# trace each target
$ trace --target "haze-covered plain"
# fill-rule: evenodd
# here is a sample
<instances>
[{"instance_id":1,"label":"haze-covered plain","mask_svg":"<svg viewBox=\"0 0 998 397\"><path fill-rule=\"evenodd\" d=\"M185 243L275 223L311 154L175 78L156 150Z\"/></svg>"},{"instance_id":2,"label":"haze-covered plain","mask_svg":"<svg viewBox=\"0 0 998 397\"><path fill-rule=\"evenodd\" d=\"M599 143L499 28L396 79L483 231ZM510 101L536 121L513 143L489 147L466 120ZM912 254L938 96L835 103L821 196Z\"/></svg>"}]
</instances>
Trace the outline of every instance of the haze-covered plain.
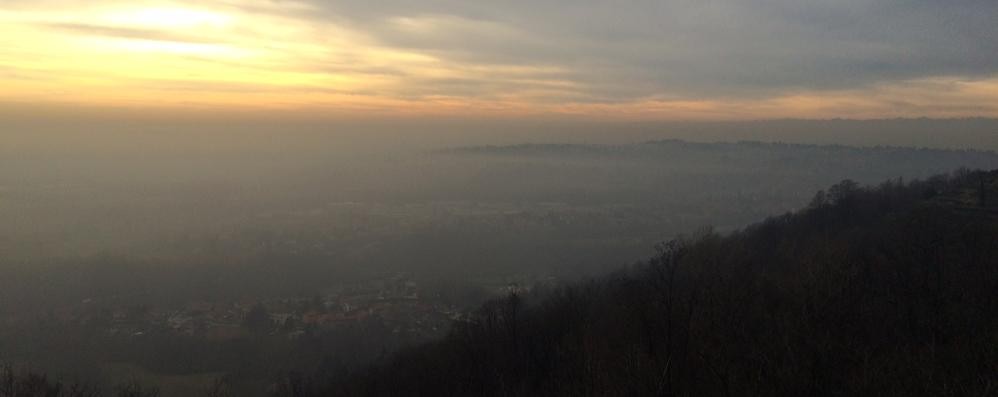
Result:
<instances>
[{"instance_id":1,"label":"haze-covered plain","mask_svg":"<svg viewBox=\"0 0 998 397\"><path fill-rule=\"evenodd\" d=\"M510 123L421 122L372 124L246 124L241 128L222 123L106 124L77 129L70 126L24 127L27 133L5 133L0 174L0 237L5 269L70 268L110 258L143 271L173 273L178 286L191 277L224 290L282 289L288 291L319 289L341 277L367 277L402 270L425 276L507 275L530 269L534 272L583 272L644 257L655 243L692 229L709 226L727 230L805 205L813 192L847 177L867 184L895 178L918 178L963 167L994 168L995 121L982 119L940 121L925 120L635 124ZM173 284L158 282L142 290L149 294Z\"/></svg>"},{"instance_id":2,"label":"haze-covered plain","mask_svg":"<svg viewBox=\"0 0 998 397\"><path fill-rule=\"evenodd\" d=\"M779 121L740 123L581 123L546 121L481 121L281 122L261 119L248 122L95 120L44 123L13 119L0 147L0 290L0 355L7 361L66 378L89 379L106 386L137 378L169 395L191 395L221 379L244 395L261 395L283 373L329 367L353 369L395 349L440 337L484 300L518 290L543 289L602 274L651 256L657 244L707 227L724 234L770 216L806 208L817 191L847 178L862 184L910 181L958 169L998 169L994 119L844 121Z\"/></svg>"}]
</instances>

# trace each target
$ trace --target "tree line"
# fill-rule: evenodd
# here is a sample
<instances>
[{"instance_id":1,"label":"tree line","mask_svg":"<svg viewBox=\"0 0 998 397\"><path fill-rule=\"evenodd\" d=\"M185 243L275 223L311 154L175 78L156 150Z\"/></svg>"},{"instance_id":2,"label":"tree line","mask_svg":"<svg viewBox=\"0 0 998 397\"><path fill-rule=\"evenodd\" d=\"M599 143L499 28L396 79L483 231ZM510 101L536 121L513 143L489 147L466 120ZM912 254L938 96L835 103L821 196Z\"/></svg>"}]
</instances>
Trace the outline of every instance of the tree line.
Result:
<instances>
[{"instance_id":1,"label":"tree line","mask_svg":"<svg viewBox=\"0 0 998 397\"><path fill-rule=\"evenodd\" d=\"M998 219L998 203L987 201L998 193L998 171L960 171L919 181L889 181L875 187L863 187L847 179L816 195L808 209L771 218L740 231L723 236L708 229L664 243L652 259L593 281L541 293L511 296L485 304L469 322L458 323L444 340L402 351L369 368L348 373L321 373L288 377L275 392L287 396L684 396L989 395L998 392Z\"/></svg>"}]
</instances>

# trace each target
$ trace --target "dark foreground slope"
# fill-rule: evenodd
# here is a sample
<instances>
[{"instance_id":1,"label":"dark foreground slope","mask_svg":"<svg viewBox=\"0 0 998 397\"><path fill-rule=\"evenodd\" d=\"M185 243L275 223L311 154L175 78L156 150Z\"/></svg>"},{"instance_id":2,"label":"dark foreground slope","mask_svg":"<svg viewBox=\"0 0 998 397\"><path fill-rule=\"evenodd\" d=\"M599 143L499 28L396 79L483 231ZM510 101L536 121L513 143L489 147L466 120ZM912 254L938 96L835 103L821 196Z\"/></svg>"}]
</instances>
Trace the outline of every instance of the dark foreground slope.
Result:
<instances>
[{"instance_id":1,"label":"dark foreground slope","mask_svg":"<svg viewBox=\"0 0 998 397\"><path fill-rule=\"evenodd\" d=\"M440 396L587 396L680 395L684 396L921 395L992 395L998 392L998 172L964 172L903 184L891 181L870 189L846 181L818 194L809 209L773 218L728 236L704 232L663 244L659 255L646 263L587 284L493 302L483 307L472 321L459 324L444 341L404 351L363 372L310 382L289 382L282 387L287 395Z\"/></svg>"}]
</instances>

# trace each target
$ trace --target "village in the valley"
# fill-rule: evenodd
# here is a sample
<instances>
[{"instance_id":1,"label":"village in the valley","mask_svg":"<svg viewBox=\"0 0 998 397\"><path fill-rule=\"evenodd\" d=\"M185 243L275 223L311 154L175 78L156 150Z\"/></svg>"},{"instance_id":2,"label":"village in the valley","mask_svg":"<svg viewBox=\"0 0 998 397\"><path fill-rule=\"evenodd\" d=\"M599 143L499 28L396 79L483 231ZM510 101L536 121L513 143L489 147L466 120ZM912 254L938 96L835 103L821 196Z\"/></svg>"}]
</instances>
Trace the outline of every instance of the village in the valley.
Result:
<instances>
[{"instance_id":1,"label":"village in the valley","mask_svg":"<svg viewBox=\"0 0 998 397\"><path fill-rule=\"evenodd\" d=\"M335 330L341 327L377 325L393 333L416 339L438 336L447 331L453 322L469 321L477 303L455 304L452 299L441 299L438 293L429 293L407 274L402 273L354 284L332 287L312 296L284 297L265 299L244 299L228 301L195 301L172 307L154 307L122 301L104 302L94 299L85 299L77 304L48 312L42 316L45 321L62 325L76 325L97 330L106 336L125 338L139 338L149 334L168 334L218 340L267 335L293 339ZM498 283L478 286L479 299L504 296L513 293L528 293L535 285L553 283L553 279L547 278L523 285L516 283Z\"/></svg>"}]
</instances>

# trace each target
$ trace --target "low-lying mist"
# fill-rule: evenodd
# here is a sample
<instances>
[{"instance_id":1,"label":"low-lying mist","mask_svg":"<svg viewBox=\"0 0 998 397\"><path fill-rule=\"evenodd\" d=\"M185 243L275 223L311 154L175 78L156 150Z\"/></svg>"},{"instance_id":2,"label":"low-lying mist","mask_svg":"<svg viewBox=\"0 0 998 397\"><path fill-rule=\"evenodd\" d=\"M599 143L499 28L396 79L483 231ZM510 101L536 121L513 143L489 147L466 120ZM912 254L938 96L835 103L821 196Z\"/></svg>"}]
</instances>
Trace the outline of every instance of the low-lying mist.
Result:
<instances>
[{"instance_id":1,"label":"low-lying mist","mask_svg":"<svg viewBox=\"0 0 998 397\"><path fill-rule=\"evenodd\" d=\"M583 274L645 257L656 243L691 229L712 226L722 231L805 205L815 190L849 177L866 184L894 178L918 178L963 167L994 168L998 158L992 151L973 151L995 142L985 131L996 123L987 120L897 121L757 122L743 125L693 123L658 126L633 124L610 133L593 126L537 122L469 128L469 123L414 123L410 130L388 122L363 128L353 124L246 124L242 129L217 123L196 127L179 122L138 126L99 124L67 131L68 125L39 134L37 126L6 134L0 153L0 246L3 270L16 275L17 289L73 291L72 300L95 294L117 294L121 288L168 297L222 293L282 293L317 290L338 281L403 271L426 277L460 278L520 274ZM951 128L947 142L967 142L962 149L921 149L901 147L919 141L918 131L891 147L876 147L914 126L923 130L932 126ZM866 142L860 147L773 143L797 130L796 142ZM770 141L737 143L744 138ZM565 133L574 125L580 133Z\"/></svg>"}]
</instances>

